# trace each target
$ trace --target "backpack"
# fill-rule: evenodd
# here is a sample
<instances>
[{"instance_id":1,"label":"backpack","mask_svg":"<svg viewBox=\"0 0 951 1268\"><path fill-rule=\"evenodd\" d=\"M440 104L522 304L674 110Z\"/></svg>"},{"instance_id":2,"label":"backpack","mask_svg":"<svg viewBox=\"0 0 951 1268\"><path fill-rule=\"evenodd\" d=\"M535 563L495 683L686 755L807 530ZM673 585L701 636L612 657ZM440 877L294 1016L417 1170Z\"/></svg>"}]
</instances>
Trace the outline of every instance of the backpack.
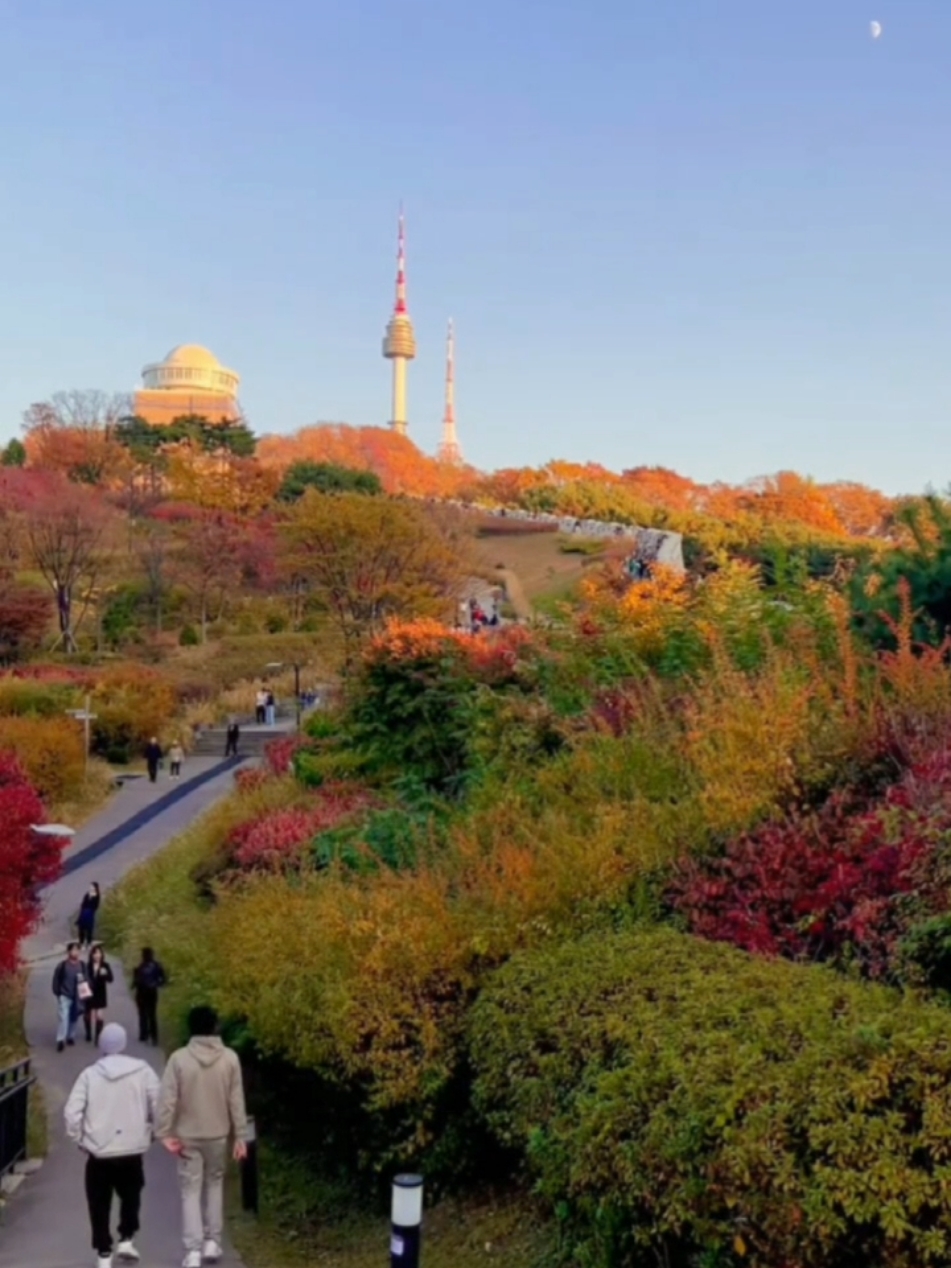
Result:
<instances>
[{"instance_id":1,"label":"backpack","mask_svg":"<svg viewBox=\"0 0 951 1268\"><path fill-rule=\"evenodd\" d=\"M165 984L165 973L160 963L155 960L139 965L136 971L136 985L145 989L157 989Z\"/></svg>"}]
</instances>

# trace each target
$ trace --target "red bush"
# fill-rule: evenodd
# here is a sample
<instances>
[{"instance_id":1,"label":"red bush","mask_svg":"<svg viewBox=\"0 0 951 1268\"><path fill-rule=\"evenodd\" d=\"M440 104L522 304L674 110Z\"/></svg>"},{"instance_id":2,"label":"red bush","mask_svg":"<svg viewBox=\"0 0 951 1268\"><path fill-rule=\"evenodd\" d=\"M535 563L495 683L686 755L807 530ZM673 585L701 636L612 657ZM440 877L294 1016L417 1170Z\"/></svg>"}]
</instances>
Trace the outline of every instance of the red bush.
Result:
<instances>
[{"instance_id":1,"label":"red bush","mask_svg":"<svg viewBox=\"0 0 951 1268\"><path fill-rule=\"evenodd\" d=\"M279 776L289 773L295 752L302 746L303 741L301 737L294 735L275 739L268 742L264 749L264 765L269 774Z\"/></svg>"},{"instance_id":2,"label":"red bush","mask_svg":"<svg viewBox=\"0 0 951 1268\"><path fill-rule=\"evenodd\" d=\"M728 942L751 952L810 960L857 960L866 975L880 978L890 970L896 943L913 920L948 908L948 898L943 885L929 886L929 877L944 875L936 860L951 812L951 753L943 749L910 771L875 804L858 804L854 794L838 794L814 815L801 814L762 828L732 843L722 857L691 860L682 865L669 893L675 909L685 916L690 930L703 938Z\"/></svg>"},{"instance_id":3,"label":"red bush","mask_svg":"<svg viewBox=\"0 0 951 1268\"><path fill-rule=\"evenodd\" d=\"M63 840L39 835L32 831L32 826L45 822L45 811L41 800L13 753L0 752L0 925L0 973L10 972L17 965L20 942L34 927L39 910L37 892L40 887L56 879L60 869Z\"/></svg>"},{"instance_id":4,"label":"red bush","mask_svg":"<svg viewBox=\"0 0 951 1268\"><path fill-rule=\"evenodd\" d=\"M336 827L357 814L367 810L375 803L372 795L363 789L342 785L326 785L316 794L312 804L268 812L241 825L232 832L226 843L234 865L243 870L279 870L298 863L305 848L318 833Z\"/></svg>"}]
</instances>

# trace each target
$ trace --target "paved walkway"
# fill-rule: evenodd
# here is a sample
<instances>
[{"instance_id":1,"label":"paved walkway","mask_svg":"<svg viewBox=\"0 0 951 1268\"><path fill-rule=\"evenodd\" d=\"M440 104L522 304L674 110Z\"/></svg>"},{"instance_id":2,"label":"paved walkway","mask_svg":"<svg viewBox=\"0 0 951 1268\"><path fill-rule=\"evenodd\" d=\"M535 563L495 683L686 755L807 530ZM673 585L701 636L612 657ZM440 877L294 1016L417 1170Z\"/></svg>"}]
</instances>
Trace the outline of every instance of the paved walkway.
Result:
<instances>
[{"instance_id":1,"label":"paved walkway","mask_svg":"<svg viewBox=\"0 0 951 1268\"><path fill-rule=\"evenodd\" d=\"M63 1133L62 1110L75 1077L94 1057L94 1050L81 1039L60 1055L55 1050L55 1005L50 987L53 968L67 938L82 894L90 882L96 879L105 891L131 867L153 854L234 786L230 769L217 774L134 830L122 841L51 886L46 893L44 923L24 949L31 966L26 1012L26 1028L35 1070L43 1086L49 1118L49 1153L41 1171L27 1180L9 1206L4 1226L0 1230L0 1268L84 1268L97 1262L92 1250L83 1190L83 1157ZM136 1241L142 1254L141 1268L178 1268L183 1258L175 1161L157 1144L146 1158L147 1183L142 1210L143 1229ZM76 854L165 796L174 785L162 774L155 785L136 780L119 791L107 807L77 834L69 853ZM122 1023L130 1034L129 1054L148 1058L160 1071L162 1053L138 1044L136 1014L118 963L113 960L117 980L110 990L108 1018ZM189 778L214 768L220 759L190 759L184 774ZM240 1268L240 1261L229 1248L223 1268Z\"/></svg>"}]
</instances>

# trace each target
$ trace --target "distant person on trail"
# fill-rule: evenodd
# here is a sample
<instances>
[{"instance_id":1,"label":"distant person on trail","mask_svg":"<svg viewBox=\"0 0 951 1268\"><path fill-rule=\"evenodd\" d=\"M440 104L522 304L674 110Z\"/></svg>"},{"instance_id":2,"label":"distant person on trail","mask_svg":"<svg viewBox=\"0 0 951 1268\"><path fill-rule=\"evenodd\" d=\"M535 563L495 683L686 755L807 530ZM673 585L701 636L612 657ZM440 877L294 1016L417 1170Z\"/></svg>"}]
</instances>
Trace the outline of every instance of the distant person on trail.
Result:
<instances>
[{"instance_id":1,"label":"distant person on trail","mask_svg":"<svg viewBox=\"0 0 951 1268\"><path fill-rule=\"evenodd\" d=\"M223 1207L223 1186L228 1138L234 1135L233 1156L239 1162L246 1157L247 1120L241 1068L238 1057L217 1035L218 1017L211 1007L193 1007L188 1018L190 1042L170 1056L162 1080L156 1135L178 1160L185 1254L183 1268L200 1268L203 1262L216 1262L222 1258Z\"/></svg>"},{"instance_id":2,"label":"distant person on trail","mask_svg":"<svg viewBox=\"0 0 951 1268\"><path fill-rule=\"evenodd\" d=\"M261 725L265 724L266 718L267 693L263 688L259 688L256 694L255 715L256 724Z\"/></svg>"},{"instance_id":3,"label":"distant person on trail","mask_svg":"<svg viewBox=\"0 0 951 1268\"><path fill-rule=\"evenodd\" d=\"M169 749L170 779L176 779L180 778L181 772L181 767L184 760L184 751L180 742L176 740Z\"/></svg>"},{"instance_id":4,"label":"distant person on trail","mask_svg":"<svg viewBox=\"0 0 951 1268\"><path fill-rule=\"evenodd\" d=\"M276 714L276 702L272 691L268 690L266 694L265 713L266 711L266 725L272 728L275 724Z\"/></svg>"},{"instance_id":5,"label":"distant person on trail","mask_svg":"<svg viewBox=\"0 0 951 1268\"><path fill-rule=\"evenodd\" d=\"M229 724L227 729L226 736L225 758L238 755L238 745L240 737L240 729L238 723L233 719Z\"/></svg>"},{"instance_id":6,"label":"distant person on trail","mask_svg":"<svg viewBox=\"0 0 951 1268\"><path fill-rule=\"evenodd\" d=\"M52 990L57 1002L57 1014L58 1022L56 1036L57 1051L62 1052L66 1045L73 1046L75 1029L86 1000L92 993L86 977L86 968L80 956L80 945L76 941L68 943L66 956L55 968L52 981Z\"/></svg>"},{"instance_id":7,"label":"distant person on trail","mask_svg":"<svg viewBox=\"0 0 951 1268\"><path fill-rule=\"evenodd\" d=\"M84 1003L84 1025L86 1042L92 1042L94 1028L97 1043L105 1024L105 1011L108 1005L108 985L114 981L113 970L106 959L102 945L97 943L92 949L87 966L86 974L91 993Z\"/></svg>"},{"instance_id":8,"label":"distant person on trail","mask_svg":"<svg viewBox=\"0 0 951 1268\"><path fill-rule=\"evenodd\" d=\"M82 898L77 923L77 934L81 947L85 949L91 947L94 935L96 917L101 899L100 887L97 882L92 882Z\"/></svg>"},{"instance_id":9,"label":"distant person on trail","mask_svg":"<svg viewBox=\"0 0 951 1268\"><path fill-rule=\"evenodd\" d=\"M158 1028L157 1017L159 989L166 984L167 979L163 966L155 957L152 947L143 947L140 962L133 971L132 986L138 1013L139 1025L139 1042L158 1045Z\"/></svg>"},{"instance_id":10,"label":"distant person on trail","mask_svg":"<svg viewBox=\"0 0 951 1268\"><path fill-rule=\"evenodd\" d=\"M99 1040L101 1058L82 1072L73 1087L63 1111L67 1135L86 1155L85 1187L94 1248L99 1268L113 1268L111 1213L113 1194L119 1198L118 1244L115 1249L118 1260L138 1261L141 1257L133 1241L139 1227L141 1196L144 1185L143 1157L152 1142L160 1086L158 1076L145 1061L124 1055L128 1037L123 1027L113 1022L105 1027Z\"/></svg>"},{"instance_id":11,"label":"distant person on trail","mask_svg":"<svg viewBox=\"0 0 951 1268\"><path fill-rule=\"evenodd\" d=\"M159 766L162 756L162 751L157 739L154 735L146 747L145 755L149 779L152 783L156 782Z\"/></svg>"}]
</instances>

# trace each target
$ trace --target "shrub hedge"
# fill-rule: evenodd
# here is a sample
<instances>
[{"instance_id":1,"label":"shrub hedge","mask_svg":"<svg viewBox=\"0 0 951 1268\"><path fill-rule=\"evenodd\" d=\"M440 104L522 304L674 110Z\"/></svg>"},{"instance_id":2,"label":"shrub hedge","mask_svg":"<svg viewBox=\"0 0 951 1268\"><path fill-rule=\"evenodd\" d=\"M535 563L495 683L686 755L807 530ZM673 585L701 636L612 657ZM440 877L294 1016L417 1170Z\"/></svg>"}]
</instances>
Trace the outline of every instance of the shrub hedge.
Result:
<instances>
[{"instance_id":1,"label":"shrub hedge","mask_svg":"<svg viewBox=\"0 0 951 1268\"><path fill-rule=\"evenodd\" d=\"M572 1231L583 1263L634 1264L648 1247L667 1265L753 1264L771 1268L858 1268L859 1264L901 1268L946 1262L951 1248L951 1015L881 987L849 982L826 969L751 958L731 947L701 942L667 928L586 937L518 955L493 975L469 1017L468 1046L476 1073L475 1100L503 1144L523 1151L544 1193Z\"/></svg>"}]
</instances>

